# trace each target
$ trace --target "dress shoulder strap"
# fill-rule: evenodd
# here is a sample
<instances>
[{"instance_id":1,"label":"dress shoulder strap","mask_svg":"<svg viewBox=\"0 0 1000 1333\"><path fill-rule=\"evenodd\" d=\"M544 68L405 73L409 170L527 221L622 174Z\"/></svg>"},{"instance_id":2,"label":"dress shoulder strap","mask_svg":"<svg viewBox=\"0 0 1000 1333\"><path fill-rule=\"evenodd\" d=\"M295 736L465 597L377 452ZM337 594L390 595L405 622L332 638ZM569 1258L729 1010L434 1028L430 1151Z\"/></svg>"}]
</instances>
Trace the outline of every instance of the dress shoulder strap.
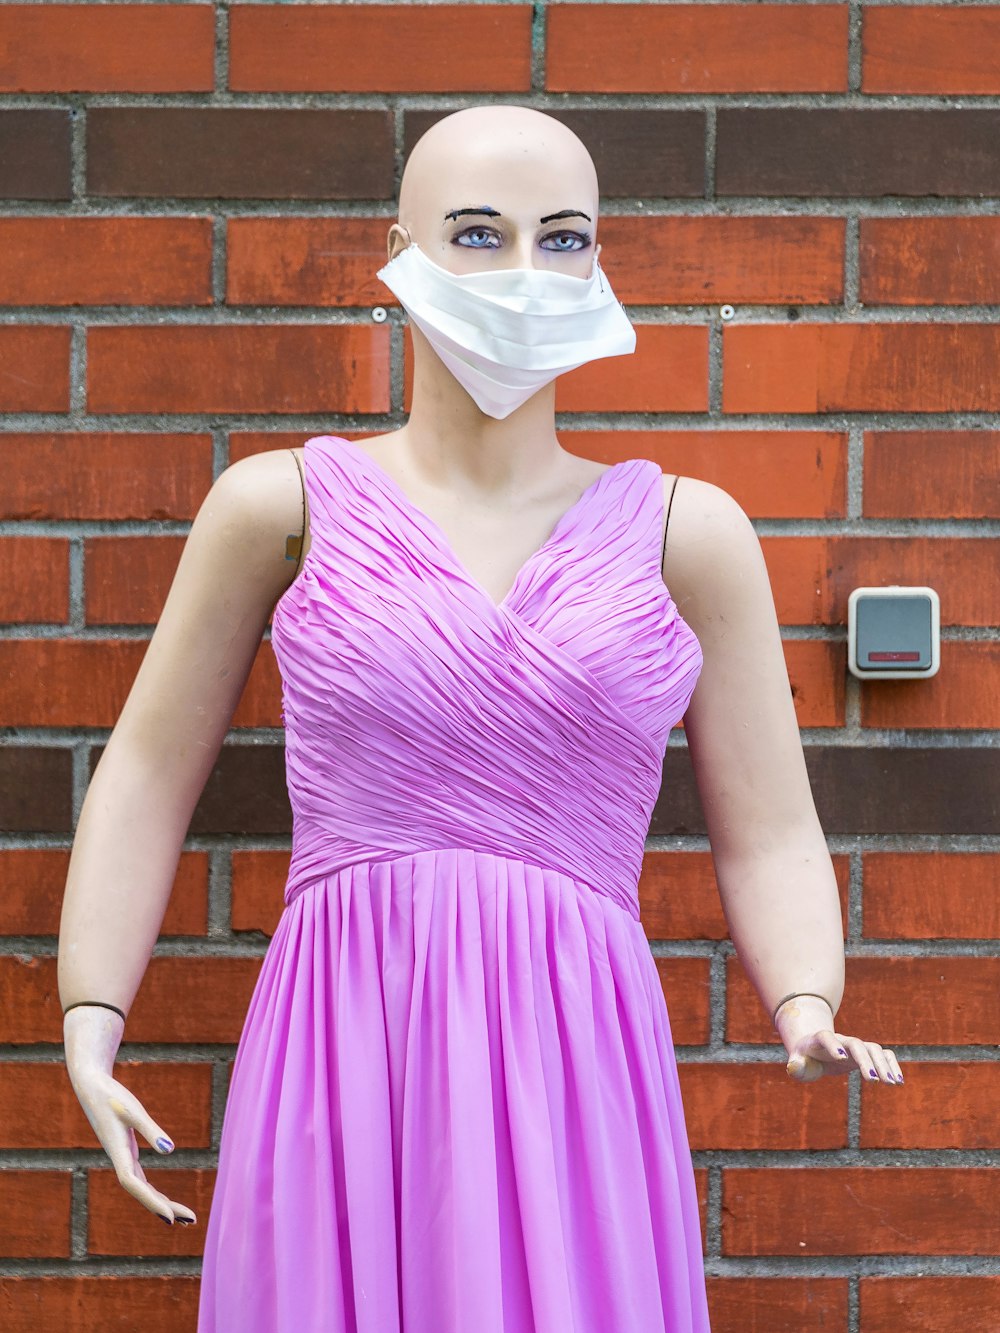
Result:
<instances>
[{"instance_id":1,"label":"dress shoulder strap","mask_svg":"<svg viewBox=\"0 0 1000 1333\"><path fill-rule=\"evenodd\" d=\"M306 504L306 485L302 467L298 457L294 450L290 450L299 473L302 493L302 533L297 537L290 533L286 539L285 560L296 560L296 567L291 578L296 577L300 569L305 536L307 511Z\"/></svg>"},{"instance_id":2,"label":"dress shoulder strap","mask_svg":"<svg viewBox=\"0 0 1000 1333\"><path fill-rule=\"evenodd\" d=\"M667 508L666 519L664 529L663 546L661 552L661 568L665 557L666 542L671 510L674 496L679 478L679 475L675 475L671 489Z\"/></svg>"}]
</instances>

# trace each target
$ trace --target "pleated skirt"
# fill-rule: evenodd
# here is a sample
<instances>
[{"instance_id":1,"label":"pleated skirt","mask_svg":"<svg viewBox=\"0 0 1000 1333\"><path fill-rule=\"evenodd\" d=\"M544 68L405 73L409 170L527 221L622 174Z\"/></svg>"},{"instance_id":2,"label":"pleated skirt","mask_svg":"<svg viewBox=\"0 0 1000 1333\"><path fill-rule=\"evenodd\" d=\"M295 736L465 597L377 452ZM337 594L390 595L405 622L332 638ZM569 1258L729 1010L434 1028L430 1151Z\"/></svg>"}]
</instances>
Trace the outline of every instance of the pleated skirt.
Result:
<instances>
[{"instance_id":1,"label":"pleated skirt","mask_svg":"<svg viewBox=\"0 0 1000 1333\"><path fill-rule=\"evenodd\" d=\"M233 1066L202 1270L198 1333L706 1333L709 1329L699 1212L667 1007L642 925L611 898L558 871L474 849L446 848L351 864L309 884L285 908L262 963Z\"/></svg>"}]
</instances>

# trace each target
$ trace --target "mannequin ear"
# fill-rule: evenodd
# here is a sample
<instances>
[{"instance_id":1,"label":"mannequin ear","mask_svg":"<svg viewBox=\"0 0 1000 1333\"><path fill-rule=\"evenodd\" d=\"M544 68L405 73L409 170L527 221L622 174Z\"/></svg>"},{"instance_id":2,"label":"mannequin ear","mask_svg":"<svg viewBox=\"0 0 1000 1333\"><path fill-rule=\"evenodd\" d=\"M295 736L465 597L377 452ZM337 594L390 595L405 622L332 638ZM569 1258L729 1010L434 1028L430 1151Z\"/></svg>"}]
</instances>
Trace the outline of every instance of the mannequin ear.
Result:
<instances>
[{"instance_id":1,"label":"mannequin ear","mask_svg":"<svg viewBox=\"0 0 1000 1333\"><path fill-rule=\"evenodd\" d=\"M392 223L387 236L387 256L390 261L399 253L411 244L411 238L408 229L398 223Z\"/></svg>"},{"instance_id":2,"label":"mannequin ear","mask_svg":"<svg viewBox=\"0 0 1000 1333\"><path fill-rule=\"evenodd\" d=\"M602 248L602 246L599 242L596 247L595 254L595 260L599 260Z\"/></svg>"}]
</instances>

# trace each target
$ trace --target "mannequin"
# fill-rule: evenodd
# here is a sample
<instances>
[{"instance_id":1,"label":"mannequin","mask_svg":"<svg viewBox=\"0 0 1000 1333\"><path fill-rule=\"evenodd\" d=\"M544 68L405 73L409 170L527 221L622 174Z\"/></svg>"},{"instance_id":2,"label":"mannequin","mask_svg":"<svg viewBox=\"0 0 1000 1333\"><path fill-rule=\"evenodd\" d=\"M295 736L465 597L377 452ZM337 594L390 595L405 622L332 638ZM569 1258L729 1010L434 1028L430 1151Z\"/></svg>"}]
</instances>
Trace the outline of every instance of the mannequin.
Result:
<instances>
[{"instance_id":1,"label":"mannequin","mask_svg":"<svg viewBox=\"0 0 1000 1333\"><path fill-rule=\"evenodd\" d=\"M234 463L219 477L196 516L154 637L89 788L76 830L60 931L59 970L67 1065L75 1091L125 1190L169 1224L196 1222L193 1210L150 1185L138 1160L137 1134L162 1154L173 1150L168 1133L113 1074L127 1015L158 935L188 823L238 703L268 620L284 593L304 584L316 517L303 500L303 451L275 450ZM708 828L722 904L738 955L785 1047L787 1075L800 1082L859 1069L866 1081L903 1082L893 1051L834 1027L844 980L844 950L836 881L810 791L766 568L752 524L734 499L712 483L662 473L662 581L704 652L700 677L682 717ZM564 451L555 430L555 381L551 380L503 419L485 414L411 320L414 361L412 409L404 427L351 446L354 463L436 534L464 596L488 598L497 613L569 511L607 482L609 469ZM415 243L433 263L455 276L511 269L549 271L583 280L594 271L599 196L596 172L586 147L560 121L524 106L486 106L464 109L437 122L414 147L402 177L397 220L387 229L387 261ZM198 1328L223 1329L217 1312Z\"/></svg>"}]
</instances>

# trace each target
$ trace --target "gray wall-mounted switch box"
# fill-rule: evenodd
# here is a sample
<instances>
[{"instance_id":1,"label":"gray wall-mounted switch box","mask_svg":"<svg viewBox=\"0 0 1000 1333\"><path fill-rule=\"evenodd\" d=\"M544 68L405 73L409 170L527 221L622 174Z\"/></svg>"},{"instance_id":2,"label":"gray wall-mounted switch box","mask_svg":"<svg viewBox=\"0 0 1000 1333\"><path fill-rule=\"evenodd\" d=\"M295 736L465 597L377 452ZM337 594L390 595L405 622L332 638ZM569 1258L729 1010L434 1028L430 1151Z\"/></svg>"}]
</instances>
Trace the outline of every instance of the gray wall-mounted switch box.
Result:
<instances>
[{"instance_id":1,"label":"gray wall-mounted switch box","mask_svg":"<svg viewBox=\"0 0 1000 1333\"><path fill-rule=\"evenodd\" d=\"M852 674L861 679L918 679L930 677L938 672L940 660L940 614L938 593L930 587L890 585L885 587L863 587L853 590L848 600L848 667Z\"/></svg>"}]
</instances>

